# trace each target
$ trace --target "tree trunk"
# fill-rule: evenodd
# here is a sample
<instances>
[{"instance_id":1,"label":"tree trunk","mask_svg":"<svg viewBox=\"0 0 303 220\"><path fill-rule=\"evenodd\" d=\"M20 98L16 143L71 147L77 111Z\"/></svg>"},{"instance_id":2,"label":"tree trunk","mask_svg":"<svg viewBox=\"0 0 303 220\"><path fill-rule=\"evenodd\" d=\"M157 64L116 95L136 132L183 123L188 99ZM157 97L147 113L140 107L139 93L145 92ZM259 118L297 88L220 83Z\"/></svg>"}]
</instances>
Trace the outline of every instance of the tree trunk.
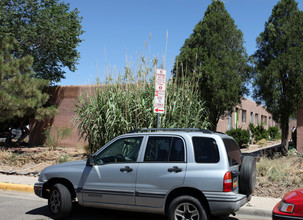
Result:
<instances>
[{"instance_id":1,"label":"tree trunk","mask_svg":"<svg viewBox=\"0 0 303 220\"><path fill-rule=\"evenodd\" d=\"M288 144L289 146L288 142L289 128L289 118L284 116L284 117L281 118L281 129L282 133L281 148L283 155L286 155L288 151Z\"/></svg>"},{"instance_id":2,"label":"tree trunk","mask_svg":"<svg viewBox=\"0 0 303 220\"><path fill-rule=\"evenodd\" d=\"M219 117L215 116L212 116L210 119L211 125L210 126L210 130L215 131L217 131L217 125L219 121Z\"/></svg>"}]
</instances>

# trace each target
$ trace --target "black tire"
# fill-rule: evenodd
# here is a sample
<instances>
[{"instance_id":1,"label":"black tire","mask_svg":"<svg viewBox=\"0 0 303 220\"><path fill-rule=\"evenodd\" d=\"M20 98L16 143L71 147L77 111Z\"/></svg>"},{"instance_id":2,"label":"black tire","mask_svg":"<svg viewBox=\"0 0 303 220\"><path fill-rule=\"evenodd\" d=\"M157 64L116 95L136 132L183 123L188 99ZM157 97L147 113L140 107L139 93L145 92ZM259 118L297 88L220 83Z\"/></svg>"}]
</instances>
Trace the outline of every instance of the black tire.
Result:
<instances>
[{"instance_id":1,"label":"black tire","mask_svg":"<svg viewBox=\"0 0 303 220\"><path fill-rule=\"evenodd\" d=\"M248 196L252 194L254 192L256 181L256 161L254 157L250 156L245 156L242 161L242 164L240 169L239 186L239 192Z\"/></svg>"},{"instance_id":2,"label":"black tire","mask_svg":"<svg viewBox=\"0 0 303 220\"><path fill-rule=\"evenodd\" d=\"M56 185L52 186L48 200L48 205L50 212L52 218L57 219L63 219L69 216L71 212L72 208L72 199L71 194L67 187L61 184L54 184Z\"/></svg>"},{"instance_id":3,"label":"black tire","mask_svg":"<svg viewBox=\"0 0 303 220\"><path fill-rule=\"evenodd\" d=\"M169 220L179 220L183 219L194 220L209 220L208 216L207 211L204 206L197 198L190 196L181 196L176 198L170 203L169 208L167 213L168 217Z\"/></svg>"}]
</instances>

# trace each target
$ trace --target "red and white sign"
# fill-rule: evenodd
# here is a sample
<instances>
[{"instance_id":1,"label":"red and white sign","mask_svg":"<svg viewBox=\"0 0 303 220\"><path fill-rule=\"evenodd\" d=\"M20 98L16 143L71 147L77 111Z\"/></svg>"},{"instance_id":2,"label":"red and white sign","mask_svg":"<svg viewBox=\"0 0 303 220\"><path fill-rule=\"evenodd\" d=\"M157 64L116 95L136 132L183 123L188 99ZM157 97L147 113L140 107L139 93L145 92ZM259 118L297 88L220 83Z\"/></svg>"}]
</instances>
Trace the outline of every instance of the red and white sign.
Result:
<instances>
[{"instance_id":1,"label":"red and white sign","mask_svg":"<svg viewBox=\"0 0 303 220\"><path fill-rule=\"evenodd\" d=\"M155 88L154 107L154 113L164 113L165 105L165 100L166 82L166 70L160 69L156 69L155 80Z\"/></svg>"}]
</instances>

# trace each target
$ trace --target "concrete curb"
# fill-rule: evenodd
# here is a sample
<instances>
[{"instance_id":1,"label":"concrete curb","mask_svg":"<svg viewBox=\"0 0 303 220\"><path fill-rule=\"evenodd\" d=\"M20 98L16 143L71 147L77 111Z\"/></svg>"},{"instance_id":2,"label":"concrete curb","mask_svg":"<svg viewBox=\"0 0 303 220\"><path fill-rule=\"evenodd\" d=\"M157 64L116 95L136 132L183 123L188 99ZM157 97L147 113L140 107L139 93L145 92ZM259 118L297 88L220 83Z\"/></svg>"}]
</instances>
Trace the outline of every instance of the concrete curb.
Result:
<instances>
[{"instance_id":1,"label":"concrete curb","mask_svg":"<svg viewBox=\"0 0 303 220\"><path fill-rule=\"evenodd\" d=\"M10 191L18 191L25 192L34 193L34 186L30 185L17 184L7 183L0 183L0 189Z\"/></svg>"}]
</instances>

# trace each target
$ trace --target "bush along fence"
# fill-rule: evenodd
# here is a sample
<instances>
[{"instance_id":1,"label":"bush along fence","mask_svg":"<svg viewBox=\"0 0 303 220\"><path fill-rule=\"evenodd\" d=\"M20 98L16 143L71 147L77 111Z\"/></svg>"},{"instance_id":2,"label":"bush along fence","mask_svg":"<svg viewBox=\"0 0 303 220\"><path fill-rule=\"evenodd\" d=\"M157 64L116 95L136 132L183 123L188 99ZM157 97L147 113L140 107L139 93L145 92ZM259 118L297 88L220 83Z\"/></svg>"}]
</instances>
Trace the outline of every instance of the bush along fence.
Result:
<instances>
[{"instance_id":1,"label":"bush along fence","mask_svg":"<svg viewBox=\"0 0 303 220\"><path fill-rule=\"evenodd\" d=\"M281 137L280 130L276 127L269 127L268 131L264 128L263 124L255 125L251 123L249 125L249 130L245 130L240 128L235 129L231 129L225 133L227 134L235 139L240 147L245 147L249 145L251 142L251 144L256 143L261 140L263 139L270 140L276 140L280 138Z\"/></svg>"}]
</instances>

